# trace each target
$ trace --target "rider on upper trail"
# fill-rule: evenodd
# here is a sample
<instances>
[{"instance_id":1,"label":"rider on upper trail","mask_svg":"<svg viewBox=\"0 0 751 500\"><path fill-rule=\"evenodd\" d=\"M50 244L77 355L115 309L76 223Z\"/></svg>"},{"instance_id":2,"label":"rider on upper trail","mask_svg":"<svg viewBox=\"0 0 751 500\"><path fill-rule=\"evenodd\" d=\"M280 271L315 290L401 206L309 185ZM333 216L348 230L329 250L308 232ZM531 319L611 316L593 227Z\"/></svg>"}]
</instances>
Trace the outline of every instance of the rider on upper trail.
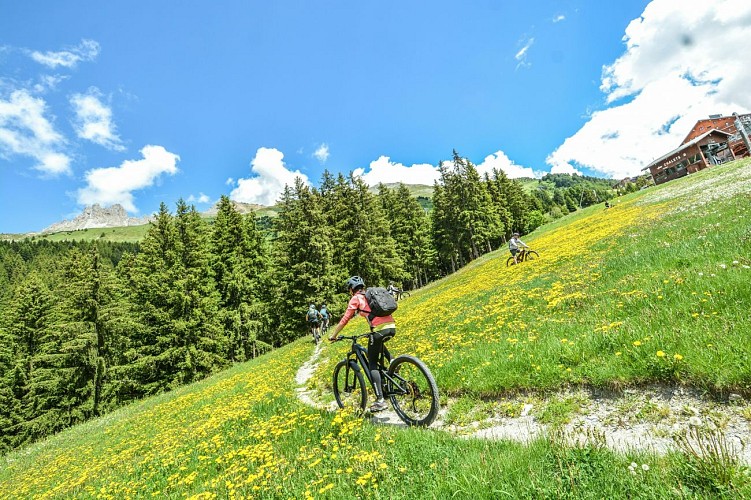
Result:
<instances>
[{"instance_id":1,"label":"rider on upper trail","mask_svg":"<svg viewBox=\"0 0 751 500\"><path fill-rule=\"evenodd\" d=\"M326 303L323 303L320 310L319 311L322 321L322 326L324 330L328 328L329 324L330 315L329 314Z\"/></svg>"},{"instance_id":2,"label":"rider on upper trail","mask_svg":"<svg viewBox=\"0 0 751 500\"><path fill-rule=\"evenodd\" d=\"M321 315L316 308L314 303L311 303L308 310L306 314L306 321L310 324L311 328L311 333L313 336L315 342L318 331L319 323L321 319Z\"/></svg>"},{"instance_id":3,"label":"rider on upper trail","mask_svg":"<svg viewBox=\"0 0 751 500\"><path fill-rule=\"evenodd\" d=\"M515 264L518 264L517 257L518 252L519 254L519 246L529 249L529 246L527 245L519 239L519 233L513 233L512 237L509 241L509 248L510 252L514 259Z\"/></svg>"},{"instance_id":4,"label":"rider on upper trail","mask_svg":"<svg viewBox=\"0 0 751 500\"><path fill-rule=\"evenodd\" d=\"M369 338L367 353L369 369L376 392L376 400L370 408L371 412L381 411L388 408L383 396L382 380L378 367L379 354L383 351L385 358L390 361L391 356L384 343L396 334L395 321L391 315L379 317L371 315L371 310L365 295L365 284L362 278L358 276L353 276L347 280L346 285L351 296L346 311L328 339L335 342L339 333L356 314L360 314L367 320L372 332Z\"/></svg>"}]
</instances>

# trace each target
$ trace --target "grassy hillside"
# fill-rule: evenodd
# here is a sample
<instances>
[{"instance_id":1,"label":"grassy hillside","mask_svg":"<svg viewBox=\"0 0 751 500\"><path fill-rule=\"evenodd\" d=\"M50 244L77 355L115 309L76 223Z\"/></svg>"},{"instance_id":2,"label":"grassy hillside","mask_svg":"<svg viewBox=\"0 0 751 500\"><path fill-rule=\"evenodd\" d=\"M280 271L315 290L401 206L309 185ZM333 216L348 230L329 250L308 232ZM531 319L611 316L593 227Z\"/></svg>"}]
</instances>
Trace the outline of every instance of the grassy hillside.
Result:
<instances>
[{"instance_id":1,"label":"grassy hillside","mask_svg":"<svg viewBox=\"0 0 751 500\"><path fill-rule=\"evenodd\" d=\"M99 228L85 229L73 231L65 231L54 233L34 236L34 238L39 240L60 241L69 241L73 240L80 241L93 241L98 240L116 242L136 242L143 239L149 227L149 223L144 225L110 228Z\"/></svg>"},{"instance_id":2,"label":"grassy hillside","mask_svg":"<svg viewBox=\"0 0 751 500\"><path fill-rule=\"evenodd\" d=\"M558 497L564 492L598 491L600 496L640 496L659 489L671 469L653 457L639 456L619 457L601 449L590 452L583 462L595 465L591 471L578 470L577 452L555 443L539 441L528 447L516 444L462 439L444 433L373 425L360 417L312 410L296 400L293 388L295 370L312 349L307 342L298 342L255 361L234 368L202 382L130 406L98 420L73 428L34 446L0 458L0 498L248 498L446 498L456 494L464 498L498 498L499 494ZM631 460L652 464L653 474L634 477L625 472Z\"/></svg>"},{"instance_id":3,"label":"grassy hillside","mask_svg":"<svg viewBox=\"0 0 751 500\"><path fill-rule=\"evenodd\" d=\"M697 386L716 392L736 391L748 395L751 384L751 328L747 319L751 299L751 165L748 160L725 165L622 198L608 211L601 205L582 210L529 236L525 241L540 252L541 260L506 268L506 249L487 255L456 274L412 294L397 311L398 335L390 344L391 351L416 353L431 367L444 394L492 401L519 390L542 391L579 384L612 388L659 382ZM0 498L127 498L131 497L214 498L664 498L686 496L713 497L726 492L741 497L751 495L748 476L737 475L723 463L710 464L679 455L617 455L595 444L580 446L565 445L556 434L528 445L456 437L446 432L376 425L356 416L312 409L297 401L294 374L313 349L304 339L263 357L177 391L138 403L0 459ZM346 345L327 345L312 385L328 394L332 362L344 355ZM363 322L353 322L352 332L363 328Z\"/></svg>"},{"instance_id":4,"label":"grassy hillside","mask_svg":"<svg viewBox=\"0 0 751 500\"><path fill-rule=\"evenodd\" d=\"M591 207L533 233L525 239L542 257L537 261L507 268L505 249L485 256L467 268L412 295L399 311L399 332L394 341L395 351L410 350L421 357L433 368L444 390L452 394L469 393L489 397L522 389L546 389L576 384L615 388L651 382L676 382L719 392L751 393L751 322L747 321L751 298L751 167L746 159L618 199L613 208L605 210L602 205Z\"/></svg>"}]
</instances>

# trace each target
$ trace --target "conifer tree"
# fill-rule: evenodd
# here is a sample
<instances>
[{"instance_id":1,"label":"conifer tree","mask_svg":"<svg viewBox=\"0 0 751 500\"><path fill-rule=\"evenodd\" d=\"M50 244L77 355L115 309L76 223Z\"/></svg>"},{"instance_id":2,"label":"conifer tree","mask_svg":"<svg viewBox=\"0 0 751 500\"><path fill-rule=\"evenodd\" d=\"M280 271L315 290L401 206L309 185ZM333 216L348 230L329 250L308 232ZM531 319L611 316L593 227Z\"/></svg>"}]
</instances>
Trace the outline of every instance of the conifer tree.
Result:
<instances>
[{"instance_id":1,"label":"conifer tree","mask_svg":"<svg viewBox=\"0 0 751 500\"><path fill-rule=\"evenodd\" d=\"M115 324L125 312L121 308L123 297L115 294L114 276L111 268L103 263L97 245L92 245L87 254L75 248L70 252L65 265L61 299L58 310L58 325L65 337L66 358L64 365L66 381L71 400L78 400L76 404L80 409L79 419L100 414L109 367L113 365L113 349L122 342L114 337L121 334Z\"/></svg>"},{"instance_id":2,"label":"conifer tree","mask_svg":"<svg viewBox=\"0 0 751 500\"><path fill-rule=\"evenodd\" d=\"M395 244L389 231L389 225L380 204L361 178L350 175L347 184L340 187L344 190L343 198L346 202L346 210L340 215L338 227L342 243L337 252L342 268L348 269L349 273L361 276L369 286L382 286L392 279L401 280L404 276L403 262L395 250Z\"/></svg>"},{"instance_id":3,"label":"conifer tree","mask_svg":"<svg viewBox=\"0 0 751 500\"><path fill-rule=\"evenodd\" d=\"M263 294L267 287L265 283L267 271L263 239L256 226L254 213L248 214L244 219L227 196L222 196L218 204L218 211L212 234L212 266L219 295L220 316L224 331L228 338L228 360L233 361L243 361L255 355L257 342L263 337L268 324Z\"/></svg>"},{"instance_id":4,"label":"conifer tree","mask_svg":"<svg viewBox=\"0 0 751 500\"><path fill-rule=\"evenodd\" d=\"M222 356L228 347L218 319L218 299L210 266L207 227L195 210L180 200L174 218L163 203L152 226L144 239L131 276L134 288L133 300L140 313L144 327L135 341L135 352L130 356L132 360L122 374L133 380L129 386L146 394L153 394L201 378L225 364Z\"/></svg>"},{"instance_id":5,"label":"conifer tree","mask_svg":"<svg viewBox=\"0 0 751 500\"><path fill-rule=\"evenodd\" d=\"M274 222L274 228L277 236L273 249L274 316L278 326L275 337L271 340L277 345L288 341L306 333L305 314L308 303L318 304L329 299L336 289L336 278L333 272L332 259L333 250L330 240L325 234L326 220L321 208L321 197L319 193L305 184L300 178L296 178L294 187L286 186L279 203L280 211Z\"/></svg>"},{"instance_id":6,"label":"conifer tree","mask_svg":"<svg viewBox=\"0 0 751 500\"><path fill-rule=\"evenodd\" d=\"M491 201L494 212L497 214L499 222L498 231L494 241L496 248L506 242L506 235L513 224L513 220L504 191L501 189L498 170L494 170L492 179L486 172L485 177L485 182Z\"/></svg>"},{"instance_id":7,"label":"conifer tree","mask_svg":"<svg viewBox=\"0 0 751 500\"><path fill-rule=\"evenodd\" d=\"M8 434L15 447L56 430L55 419L49 413L58 406L58 400L54 375L48 356L57 344L52 327L54 298L38 274L33 273L17 286L9 310L9 336L13 345L15 364L12 377L10 382L16 401L14 413L11 417L13 428Z\"/></svg>"},{"instance_id":8,"label":"conifer tree","mask_svg":"<svg viewBox=\"0 0 751 500\"><path fill-rule=\"evenodd\" d=\"M438 262L444 272L455 272L460 266L458 249L460 244L456 238L458 232L454 226L457 219L455 212L455 207L448 198L448 193L441 183L437 181L434 183L433 198L433 210L431 214L431 233L433 240L433 245L436 250ZM446 172L444 166L439 164L443 183L450 174Z\"/></svg>"},{"instance_id":9,"label":"conifer tree","mask_svg":"<svg viewBox=\"0 0 751 500\"><path fill-rule=\"evenodd\" d=\"M501 222L499 217L492 208L492 202L486 188L473 164L467 158L461 158L455 150L453 161L459 182L452 184L457 193L453 197L459 208L459 223L466 249L470 259L475 259L487 251L491 250L490 242L502 232Z\"/></svg>"},{"instance_id":10,"label":"conifer tree","mask_svg":"<svg viewBox=\"0 0 751 500\"><path fill-rule=\"evenodd\" d=\"M412 281L410 288L424 286L434 271L435 254L430 236L430 222L425 212L404 184L400 183L395 191L383 185L379 185L379 199L389 221L390 231L397 253L404 263L405 277Z\"/></svg>"}]
</instances>

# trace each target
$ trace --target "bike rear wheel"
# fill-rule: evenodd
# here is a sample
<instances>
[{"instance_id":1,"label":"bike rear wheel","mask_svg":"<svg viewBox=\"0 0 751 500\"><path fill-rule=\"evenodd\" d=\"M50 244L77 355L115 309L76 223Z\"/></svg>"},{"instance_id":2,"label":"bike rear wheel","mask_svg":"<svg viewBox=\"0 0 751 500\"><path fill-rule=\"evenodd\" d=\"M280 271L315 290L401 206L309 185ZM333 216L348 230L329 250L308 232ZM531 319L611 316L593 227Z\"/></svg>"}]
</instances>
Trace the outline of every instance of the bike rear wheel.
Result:
<instances>
[{"instance_id":1,"label":"bike rear wheel","mask_svg":"<svg viewBox=\"0 0 751 500\"><path fill-rule=\"evenodd\" d=\"M367 401L367 392L362 373L354 369L350 364L348 360L343 360L338 363L335 368L333 374L333 390L336 401L340 408L359 409L364 411Z\"/></svg>"},{"instance_id":2,"label":"bike rear wheel","mask_svg":"<svg viewBox=\"0 0 751 500\"><path fill-rule=\"evenodd\" d=\"M539 258L539 254L535 251L530 250L526 252L524 260L527 261L535 260Z\"/></svg>"},{"instance_id":3,"label":"bike rear wheel","mask_svg":"<svg viewBox=\"0 0 751 500\"><path fill-rule=\"evenodd\" d=\"M390 365L386 379L386 391L396 413L408 426L428 426L436 419L439 409L438 388L432 373L422 361L415 357L406 355L402 355L393 360Z\"/></svg>"},{"instance_id":4,"label":"bike rear wheel","mask_svg":"<svg viewBox=\"0 0 751 500\"><path fill-rule=\"evenodd\" d=\"M506 264L507 267L512 266L515 264L514 257L512 256L507 259Z\"/></svg>"}]
</instances>

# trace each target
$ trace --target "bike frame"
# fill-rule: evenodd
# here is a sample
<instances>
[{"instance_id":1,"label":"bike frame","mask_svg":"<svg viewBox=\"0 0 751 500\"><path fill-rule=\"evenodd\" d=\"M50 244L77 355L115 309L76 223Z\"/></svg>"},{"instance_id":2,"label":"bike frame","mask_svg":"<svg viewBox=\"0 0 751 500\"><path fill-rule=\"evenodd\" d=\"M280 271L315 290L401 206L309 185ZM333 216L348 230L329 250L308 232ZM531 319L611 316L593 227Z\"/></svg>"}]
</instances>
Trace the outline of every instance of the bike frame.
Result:
<instances>
[{"instance_id":1,"label":"bike frame","mask_svg":"<svg viewBox=\"0 0 751 500\"><path fill-rule=\"evenodd\" d=\"M343 336L339 338L352 340L352 345L350 350L345 359L347 362L347 370L356 368L352 366L352 362L359 364L358 369L362 368L374 392L376 392L375 386L370 371L367 356L367 349L357 342L359 338L368 337L372 334L370 333L351 336ZM401 376L391 377L383 365L383 350L379 356L378 368L382 376L383 393L384 397L393 395L406 394L407 390L402 386L401 382L407 382ZM389 391L387 389L388 386L398 389ZM386 384L387 379L391 384Z\"/></svg>"}]
</instances>

